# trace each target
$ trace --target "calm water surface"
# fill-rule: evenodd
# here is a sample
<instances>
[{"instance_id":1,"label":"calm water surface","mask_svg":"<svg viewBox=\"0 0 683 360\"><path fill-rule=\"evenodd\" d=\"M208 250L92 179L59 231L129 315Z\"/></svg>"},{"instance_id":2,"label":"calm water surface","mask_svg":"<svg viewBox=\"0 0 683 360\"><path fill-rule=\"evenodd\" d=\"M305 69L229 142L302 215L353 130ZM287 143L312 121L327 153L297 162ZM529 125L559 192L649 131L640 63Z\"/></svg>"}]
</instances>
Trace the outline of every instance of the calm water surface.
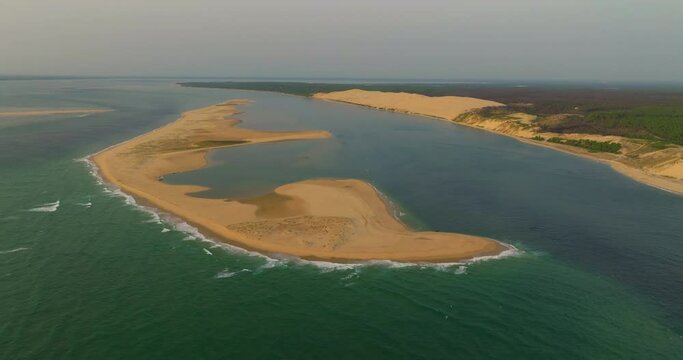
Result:
<instances>
[{"instance_id":1,"label":"calm water surface","mask_svg":"<svg viewBox=\"0 0 683 360\"><path fill-rule=\"evenodd\" d=\"M181 88L167 81L82 80L78 81L0 81L0 109L68 107L108 107L116 111L82 117L0 118L0 358L264 358L378 357L433 358L681 358L683 341L683 198L638 184L597 163L445 122L271 93ZM245 146L211 152L209 168L167 177L168 182L205 185L212 189L195 196L243 197L266 192L281 184L312 177L353 177L371 181L398 205L406 222L417 228L464 232L491 237L514 244L525 252L520 256L465 265L397 267L379 263L358 267L336 267L291 260L274 260L220 247L137 208L99 184L79 158L174 120L181 111L233 98L250 98L256 102L241 107L242 126L267 130L326 129L334 133L334 139Z\"/></svg>"}]
</instances>

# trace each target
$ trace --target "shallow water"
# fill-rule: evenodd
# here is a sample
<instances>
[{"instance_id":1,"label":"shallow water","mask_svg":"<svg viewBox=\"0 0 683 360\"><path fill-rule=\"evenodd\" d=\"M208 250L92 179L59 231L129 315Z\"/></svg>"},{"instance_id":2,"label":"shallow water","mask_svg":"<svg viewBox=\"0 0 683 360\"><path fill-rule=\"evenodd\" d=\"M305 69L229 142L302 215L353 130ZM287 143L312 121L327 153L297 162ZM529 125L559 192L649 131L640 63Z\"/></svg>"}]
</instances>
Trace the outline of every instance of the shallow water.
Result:
<instances>
[{"instance_id":1,"label":"shallow water","mask_svg":"<svg viewBox=\"0 0 683 360\"><path fill-rule=\"evenodd\" d=\"M438 121L271 93L183 88L164 81L83 80L79 81L0 81L0 109L22 107L109 107L116 111L79 118L75 115L6 120L9 125L0 129L0 358L119 358L330 357L343 357L502 358L677 358L683 351L683 282L683 198L636 183L597 163L491 134ZM242 126L263 129L328 129L335 139L246 146L212 152L208 168L168 177L166 181L207 185L213 189L199 196L238 197L264 193L277 185L310 177L353 177L369 180L392 199L405 214L404 219L414 227L477 234L509 242L524 250L524 254L499 260L448 266L402 266L384 263L353 266L270 259L233 249L218 247L185 227L144 211L97 183L86 163L74 160L173 120L182 111L232 98L251 98L257 102L243 107Z\"/></svg>"}]
</instances>

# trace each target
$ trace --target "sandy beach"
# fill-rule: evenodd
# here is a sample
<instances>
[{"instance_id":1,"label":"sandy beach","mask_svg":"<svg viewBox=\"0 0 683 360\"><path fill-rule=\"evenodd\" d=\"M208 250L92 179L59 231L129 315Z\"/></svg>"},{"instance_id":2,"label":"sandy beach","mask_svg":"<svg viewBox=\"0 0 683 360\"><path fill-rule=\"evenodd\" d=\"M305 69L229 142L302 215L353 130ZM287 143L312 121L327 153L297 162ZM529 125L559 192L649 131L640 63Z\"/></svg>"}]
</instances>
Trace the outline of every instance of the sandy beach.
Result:
<instances>
[{"instance_id":1,"label":"sandy beach","mask_svg":"<svg viewBox=\"0 0 683 360\"><path fill-rule=\"evenodd\" d=\"M99 113L113 111L110 109L46 109L42 110L27 110L23 111L19 110L15 111L0 111L0 117L18 117L39 116L58 115L81 114Z\"/></svg>"},{"instance_id":2,"label":"sandy beach","mask_svg":"<svg viewBox=\"0 0 683 360\"><path fill-rule=\"evenodd\" d=\"M514 114L504 119L485 118L468 112L485 107L504 106L496 102L474 98L453 96L431 97L419 94L372 91L355 89L351 90L314 94L312 98L364 106L382 110L427 116L512 137L530 144L543 146L608 164L616 171L637 181L663 190L683 195L683 147L674 145L664 149L648 149L644 143L637 140L618 136L609 136L590 134L564 134L544 132L533 123L535 116L522 113ZM537 135L546 138L559 137L563 139L585 139L602 142L615 142L622 145L621 153L592 152L579 147L533 140Z\"/></svg>"},{"instance_id":3,"label":"sandy beach","mask_svg":"<svg viewBox=\"0 0 683 360\"><path fill-rule=\"evenodd\" d=\"M105 150L93 156L103 178L132 196L177 216L226 242L245 248L269 254L286 254L308 259L347 262L370 260L388 260L410 262L450 262L498 254L510 248L492 239L453 233L413 231L393 216L392 210L372 185L356 179L314 179L283 185L268 194L249 199L214 199L194 197L190 194L205 189L198 186L169 185L163 182L164 175L200 168L206 165L205 156L210 149L229 146L244 146L267 142L330 138L331 134L325 131L268 132L235 127L240 121L229 117L237 113L235 105L246 104L248 100L235 100L186 112L175 122Z\"/></svg>"}]
</instances>

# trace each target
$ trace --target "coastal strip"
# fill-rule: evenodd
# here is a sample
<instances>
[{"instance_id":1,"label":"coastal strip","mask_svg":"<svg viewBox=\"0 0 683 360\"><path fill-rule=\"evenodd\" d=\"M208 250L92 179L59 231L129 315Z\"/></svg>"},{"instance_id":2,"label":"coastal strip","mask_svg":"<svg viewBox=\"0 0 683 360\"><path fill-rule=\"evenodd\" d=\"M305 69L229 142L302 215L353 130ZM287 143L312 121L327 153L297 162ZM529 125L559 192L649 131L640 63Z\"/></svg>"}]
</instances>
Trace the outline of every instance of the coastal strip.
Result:
<instances>
[{"instance_id":1,"label":"coastal strip","mask_svg":"<svg viewBox=\"0 0 683 360\"><path fill-rule=\"evenodd\" d=\"M4 111L0 111L0 117L19 117L38 116L59 115L82 114L100 113L113 111L110 109L46 109L42 110L26 110Z\"/></svg>"},{"instance_id":2,"label":"coastal strip","mask_svg":"<svg viewBox=\"0 0 683 360\"><path fill-rule=\"evenodd\" d=\"M248 100L234 100L186 112L175 122L104 150L92 156L102 178L135 198L179 217L203 231L233 245L268 254L285 254L312 260L322 260L336 262L352 262L374 260L389 260L403 262L455 262L500 254L512 248L492 239L463 234L436 232L415 232L393 216L392 210L377 190L366 182L354 179L313 179L283 185L264 195L247 199L200 198L191 194L207 189L197 186L168 184L164 182L164 175L197 169L206 165L206 155L211 149L271 142L330 138L331 134L325 131L300 131L280 132L260 131L235 126L241 121L230 117L237 114L236 106L248 103Z\"/></svg>"},{"instance_id":3,"label":"coastal strip","mask_svg":"<svg viewBox=\"0 0 683 360\"><path fill-rule=\"evenodd\" d=\"M475 110L502 107L504 104L486 100L466 97L450 96L432 97L419 94L372 91L353 89L311 95L316 99L359 105L376 109L425 116L476 128L511 137L529 144L539 145L608 164L616 171L639 182L670 192L683 195L683 147L671 144L664 148L652 147L647 141L611 135L581 134L562 134L542 131L535 121L535 116L523 113L510 114L503 117L485 116ZM590 146L613 146L619 148L615 151L591 151Z\"/></svg>"}]
</instances>

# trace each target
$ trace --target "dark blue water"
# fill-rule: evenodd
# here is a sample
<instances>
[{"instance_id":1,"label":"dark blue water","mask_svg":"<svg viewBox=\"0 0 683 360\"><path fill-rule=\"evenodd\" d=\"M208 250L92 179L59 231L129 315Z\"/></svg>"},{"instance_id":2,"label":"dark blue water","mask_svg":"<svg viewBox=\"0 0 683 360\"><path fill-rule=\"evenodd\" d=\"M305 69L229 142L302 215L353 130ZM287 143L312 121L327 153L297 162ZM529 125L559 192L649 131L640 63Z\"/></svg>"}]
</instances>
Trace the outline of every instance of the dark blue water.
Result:
<instances>
[{"instance_id":1,"label":"dark blue water","mask_svg":"<svg viewBox=\"0 0 683 360\"><path fill-rule=\"evenodd\" d=\"M431 119L372 110L351 105L330 103L288 95L226 90L227 97L254 99L254 104L240 107L242 126L265 130L326 129L334 134L335 139L267 144L214 151L210 157L212 165L204 169L169 177L169 182L204 185L212 189L195 196L236 197L260 195L282 184L310 178L359 178L371 182L404 208L412 217L412 223L427 229L468 233L486 236L539 251L549 252L575 264L625 282L660 302L675 322L683 325L683 262L683 198L636 182L613 171L606 165L466 127Z\"/></svg>"}]
</instances>

